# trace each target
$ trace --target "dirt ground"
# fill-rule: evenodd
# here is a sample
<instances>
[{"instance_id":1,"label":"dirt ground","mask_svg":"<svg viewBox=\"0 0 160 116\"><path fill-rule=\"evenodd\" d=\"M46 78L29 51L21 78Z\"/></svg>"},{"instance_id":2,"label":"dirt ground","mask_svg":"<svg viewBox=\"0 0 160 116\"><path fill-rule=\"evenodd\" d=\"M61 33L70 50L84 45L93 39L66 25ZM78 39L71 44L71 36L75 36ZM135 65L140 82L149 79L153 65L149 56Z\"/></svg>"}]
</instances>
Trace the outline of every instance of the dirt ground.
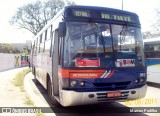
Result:
<instances>
[{"instance_id":1,"label":"dirt ground","mask_svg":"<svg viewBox=\"0 0 160 116\"><path fill-rule=\"evenodd\" d=\"M13 107L11 108L18 107L32 107L30 106L26 104L25 105L25 100L27 97L27 96L26 92L21 92L19 88L14 85L13 85L12 81L15 76L18 72L23 70L24 69L26 68L18 68L16 69L10 70L2 72L0 72L0 105L1 109L0 109L1 111L0 112L2 112L2 109L5 107L9 107L7 108ZM0 113L0 116L23 116L21 115L26 116L34 116L37 114L31 113L27 114L25 113Z\"/></svg>"}]
</instances>

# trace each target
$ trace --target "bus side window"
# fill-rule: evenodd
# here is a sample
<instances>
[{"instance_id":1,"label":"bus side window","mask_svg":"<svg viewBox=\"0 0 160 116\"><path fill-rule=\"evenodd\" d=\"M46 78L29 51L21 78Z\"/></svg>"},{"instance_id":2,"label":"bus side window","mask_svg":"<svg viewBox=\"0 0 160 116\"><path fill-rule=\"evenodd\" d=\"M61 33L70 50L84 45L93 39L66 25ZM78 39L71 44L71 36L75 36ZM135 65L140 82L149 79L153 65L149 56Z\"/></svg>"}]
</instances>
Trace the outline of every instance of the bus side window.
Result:
<instances>
[{"instance_id":1,"label":"bus side window","mask_svg":"<svg viewBox=\"0 0 160 116\"><path fill-rule=\"evenodd\" d=\"M45 33L44 42L47 38L47 31L46 29Z\"/></svg>"},{"instance_id":2,"label":"bus side window","mask_svg":"<svg viewBox=\"0 0 160 116\"><path fill-rule=\"evenodd\" d=\"M146 52L146 58L150 58L150 53L148 52Z\"/></svg>"},{"instance_id":3,"label":"bus side window","mask_svg":"<svg viewBox=\"0 0 160 116\"><path fill-rule=\"evenodd\" d=\"M47 33L46 40L51 39L51 32L52 26L51 26L47 29Z\"/></svg>"},{"instance_id":4,"label":"bus side window","mask_svg":"<svg viewBox=\"0 0 160 116\"><path fill-rule=\"evenodd\" d=\"M40 44L40 53L43 53L44 51L44 42Z\"/></svg>"},{"instance_id":5,"label":"bus side window","mask_svg":"<svg viewBox=\"0 0 160 116\"><path fill-rule=\"evenodd\" d=\"M49 53L50 52L51 40L51 39L47 40L46 39L45 46L45 53Z\"/></svg>"}]
</instances>

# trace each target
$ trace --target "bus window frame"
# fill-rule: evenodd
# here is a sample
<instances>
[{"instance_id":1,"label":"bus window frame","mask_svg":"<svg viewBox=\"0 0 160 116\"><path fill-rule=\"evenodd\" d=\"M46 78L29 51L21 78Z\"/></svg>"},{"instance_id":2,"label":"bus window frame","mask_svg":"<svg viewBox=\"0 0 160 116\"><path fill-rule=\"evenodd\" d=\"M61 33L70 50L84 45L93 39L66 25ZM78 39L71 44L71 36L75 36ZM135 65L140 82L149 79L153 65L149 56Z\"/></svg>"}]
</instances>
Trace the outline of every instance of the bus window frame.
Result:
<instances>
[{"instance_id":1,"label":"bus window frame","mask_svg":"<svg viewBox=\"0 0 160 116\"><path fill-rule=\"evenodd\" d=\"M44 53L44 43L46 42L42 42L41 44L40 42L40 53Z\"/></svg>"},{"instance_id":2,"label":"bus window frame","mask_svg":"<svg viewBox=\"0 0 160 116\"><path fill-rule=\"evenodd\" d=\"M50 51L50 57L54 58L53 57L54 53L53 47L54 49L55 37L55 31L53 31L52 33L51 31L51 36L50 34L51 38Z\"/></svg>"}]
</instances>

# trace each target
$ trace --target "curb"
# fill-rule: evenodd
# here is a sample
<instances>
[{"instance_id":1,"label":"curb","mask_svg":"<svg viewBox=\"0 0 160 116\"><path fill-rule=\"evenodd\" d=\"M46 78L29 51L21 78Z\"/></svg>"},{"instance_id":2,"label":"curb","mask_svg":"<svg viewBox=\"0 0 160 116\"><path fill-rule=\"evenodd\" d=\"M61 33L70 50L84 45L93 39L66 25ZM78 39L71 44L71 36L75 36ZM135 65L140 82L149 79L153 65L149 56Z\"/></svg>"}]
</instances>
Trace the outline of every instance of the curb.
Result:
<instances>
[{"instance_id":1,"label":"curb","mask_svg":"<svg viewBox=\"0 0 160 116\"><path fill-rule=\"evenodd\" d=\"M40 98L34 91L36 89L36 91L40 91L35 87L37 86L32 82L34 81L30 81L33 79L33 76L31 72L27 74L24 78L23 85L24 83L24 88L28 96L32 101L34 103L35 107L47 107L47 109L49 112L53 112L53 113L42 113L46 116L52 116L50 115L55 116L56 116L53 111L52 110L49 106L50 105L48 105L43 102L42 101Z\"/></svg>"}]
</instances>

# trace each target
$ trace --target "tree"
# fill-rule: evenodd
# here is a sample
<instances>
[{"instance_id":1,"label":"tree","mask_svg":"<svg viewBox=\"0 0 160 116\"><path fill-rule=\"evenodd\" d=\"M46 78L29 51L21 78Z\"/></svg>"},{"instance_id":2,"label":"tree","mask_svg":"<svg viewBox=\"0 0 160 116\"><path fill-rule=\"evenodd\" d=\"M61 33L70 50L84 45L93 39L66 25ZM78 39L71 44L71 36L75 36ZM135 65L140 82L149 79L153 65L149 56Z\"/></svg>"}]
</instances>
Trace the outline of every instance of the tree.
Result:
<instances>
[{"instance_id":1,"label":"tree","mask_svg":"<svg viewBox=\"0 0 160 116\"><path fill-rule=\"evenodd\" d=\"M16 48L15 48L9 44L0 44L0 53L20 53L20 51Z\"/></svg>"},{"instance_id":2,"label":"tree","mask_svg":"<svg viewBox=\"0 0 160 116\"><path fill-rule=\"evenodd\" d=\"M156 30L156 31L160 32L160 9L158 8L155 9L156 14L155 23L152 24L154 25L152 25Z\"/></svg>"},{"instance_id":3,"label":"tree","mask_svg":"<svg viewBox=\"0 0 160 116\"><path fill-rule=\"evenodd\" d=\"M15 15L11 18L10 23L20 28L25 29L29 31L33 34L36 35L54 16L59 11L65 6L65 2L61 0L50 0L43 2L38 0L38 1L31 3L25 5L19 8L18 9ZM66 0L66 4L69 5L73 5L76 4L72 1L70 1Z\"/></svg>"},{"instance_id":4,"label":"tree","mask_svg":"<svg viewBox=\"0 0 160 116\"><path fill-rule=\"evenodd\" d=\"M22 55L28 55L29 54L28 50L23 49L21 52Z\"/></svg>"}]
</instances>

